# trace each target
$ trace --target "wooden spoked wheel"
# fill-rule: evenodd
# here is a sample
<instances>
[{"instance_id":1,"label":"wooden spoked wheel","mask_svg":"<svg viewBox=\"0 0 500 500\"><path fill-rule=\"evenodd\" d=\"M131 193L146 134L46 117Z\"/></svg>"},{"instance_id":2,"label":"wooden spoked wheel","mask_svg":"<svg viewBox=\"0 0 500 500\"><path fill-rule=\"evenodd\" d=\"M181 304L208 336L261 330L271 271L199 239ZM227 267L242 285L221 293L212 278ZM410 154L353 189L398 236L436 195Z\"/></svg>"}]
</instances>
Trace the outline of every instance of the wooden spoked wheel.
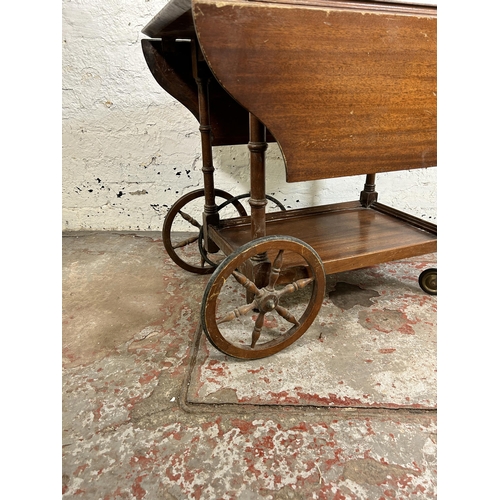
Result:
<instances>
[{"instance_id":1,"label":"wooden spoked wheel","mask_svg":"<svg viewBox=\"0 0 500 500\"><path fill-rule=\"evenodd\" d=\"M286 236L267 236L247 243L228 256L218 267L208 282L202 302L201 321L204 331L212 345L225 354L242 359L260 359L276 353L287 347L300 338L313 322L321 307L324 296L326 279L321 259L312 247L298 239ZM264 280L265 286L259 286L252 280L242 274L241 270L252 268L252 258L261 257L265 251L269 258L268 271ZM293 267L287 267L287 262L293 263ZM254 298L248 303L247 296Z\"/></svg>"},{"instance_id":2,"label":"wooden spoked wheel","mask_svg":"<svg viewBox=\"0 0 500 500\"><path fill-rule=\"evenodd\" d=\"M425 270L420 274L419 279L419 284L422 290L426 293L430 295L437 295L437 268L430 268Z\"/></svg>"},{"instance_id":3,"label":"wooden spoked wheel","mask_svg":"<svg viewBox=\"0 0 500 500\"><path fill-rule=\"evenodd\" d=\"M208 274L213 272L214 267L207 264L207 260L199 253L199 243L203 238L203 213L205 192L202 188L191 192L178 199L170 208L164 221L162 233L163 243L166 250L171 259L181 268L196 274ZM226 212L231 210L231 216L246 216L247 212L241 203L230 194L219 189L215 189L216 204L220 205L226 201L232 200L228 206L224 205ZM187 226L190 230L178 230ZM216 260L215 255L210 260Z\"/></svg>"}]
</instances>

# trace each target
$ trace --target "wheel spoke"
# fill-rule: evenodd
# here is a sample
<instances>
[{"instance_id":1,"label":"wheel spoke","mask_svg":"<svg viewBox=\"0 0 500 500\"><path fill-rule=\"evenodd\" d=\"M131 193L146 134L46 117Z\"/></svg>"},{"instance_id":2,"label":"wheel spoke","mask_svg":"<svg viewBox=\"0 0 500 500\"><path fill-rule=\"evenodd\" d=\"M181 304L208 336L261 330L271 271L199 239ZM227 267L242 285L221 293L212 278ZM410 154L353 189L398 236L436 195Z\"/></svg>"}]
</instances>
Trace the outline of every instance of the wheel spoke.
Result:
<instances>
[{"instance_id":1,"label":"wheel spoke","mask_svg":"<svg viewBox=\"0 0 500 500\"><path fill-rule=\"evenodd\" d=\"M280 250L274 261L272 265L272 268L270 273L269 282L268 288L271 290L274 290L274 287L280 274L282 265L283 263L283 256L284 250Z\"/></svg>"},{"instance_id":2,"label":"wheel spoke","mask_svg":"<svg viewBox=\"0 0 500 500\"><path fill-rule=\"evenodd\" d=\"M306 279L301 279L291 283L287 285L282 289L277 292L278 296L280 297L287 294L292 293L299 290L304 288L309 284L314 281L314 278L304 278Z\"/></svg>"},{"instance_id":3,"label":"wheel spoke","mask_svg":"<svg viewBox=\"0 0 500 500\"><path fill-rule=\"evenodd\" d=\"M252 281L242 274L237 271L233 271L232 274L238 282L239 283L245 288L255 295L256 297L260 297L264 292L257 287Z\"/></svg>"},{"instance_id":4,"label":"wheel spoke","mask_svg":"<svg viewBox=\"0 0 500 500\"><path fill-rule=\"evenodd\" d=\"M182 217L184 219L192 225L200 229L202 228L201 224L188 214L180 210L179 209L179 213Z\"/></svg>"},{"instance_id":5,"label":"wheel spoke","mask_svg":"<svg viewBox=\"0 0 500 500\"><path fill-rule=\"evenodd\" d=\"M235 309L227 314L221 319L217 321L217 325L227 322L231 321L239 317L247 314L253 310L256 306L256 302L254 300L252 303L241 306L239 308Z\"/></svg>"},{"instance_id":6,"label":"wheel spoke","mask_svg":"<svg viewBox=\"0 0 500 500\"><path fill-rule=\"evenodd\" d=\"M261 332L264 322L265 314L264 312L260 312L255 323L255 325L252 334L252 339L251 348L254 348L260 336Z\"/></svg>"},{"instance_id":7,"label":"wheel spoke","mask_svg":"<svg viewBox=\"0 0 500 500\"><path fill-rule=\"evenodd\" d=\"M275 308L276 312L287 321L296 325L299 325L299 323L292 313L288 310L285 308L279 305L278 304Z\"/></svg>"},{"instance_id":8,"label":"wheel spoke","mask_svg":"<svg viewBox=\"0 0 500 500\"><path fill-rule=\"evenodd\" d=\"M194 237L187 238L187 239L175 244L172 244L172 248L175 249L181 248L186 246L198 240L198 236L192 236Z\"/></svg>"}]
</instances>

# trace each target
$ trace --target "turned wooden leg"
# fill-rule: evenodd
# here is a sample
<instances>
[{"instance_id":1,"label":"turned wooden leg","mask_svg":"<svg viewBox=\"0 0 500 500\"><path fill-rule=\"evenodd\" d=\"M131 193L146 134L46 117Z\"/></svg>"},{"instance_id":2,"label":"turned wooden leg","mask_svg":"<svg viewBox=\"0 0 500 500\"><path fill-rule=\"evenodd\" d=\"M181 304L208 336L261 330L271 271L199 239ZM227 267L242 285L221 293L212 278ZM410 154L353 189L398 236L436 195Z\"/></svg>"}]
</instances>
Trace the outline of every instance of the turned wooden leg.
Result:
<instances>
[{"instance_id":1,"label":"turned wooden leg","mask_svg":"<svg viewBox=\"0 0 500 500\"><path fill-rule=\"evenodd\" d=\"M250 195L249 204L251 208L251 234L252 240L266 236L266 229L265 210L267 204L265 184L265 153L268 146L266 140L266 128L254 115L250 114L249 119L250 138L248 146L250 153ZM260 287L265 286L269 273L270 264L267 258L266 252L255 255L252 259L252 270L250 278Z\"/></svg>"},{"instance_id":2,"label":"turned wooden leg","mask_svg":"<svg viewBox=\"0 0 500 500\"><path fill-rule=\"evenodd\" d=\"M200 132L202 149L202 167L205 195L205 201L203 219L204 243L206 252L216 253L218 249L217 245L208 237L208 225L218 225L219 221L219 216L215 200L214 171L212 148L212 130L210 122L209 95L210 72L200 53L199 47L193 42L193 71L198 90Z\"/></svg>"},{"instance_id":3,"label":"turned wooden leg","mask_svg":"<svg viewBox=\"0 0 500 500\"><path fill-rule=\"evenodd\" d=\"M378 194L375 190L375 178L376 174L367 174L363 191L361 191L360 196L360 200L361 204L365 207L369 207L372 203L377 202Z\"/></svg>"},{"instance_id":4,"label":"turned wooden leg","mask_svg":"<svg viewBox=\"0 0 500 500\"><path fill-rule=\"evenodd\" d=\"M251 228L252 240L266 235L265 218L265 209L267 202L265 188L265 153L268 146L266 140L266 128L254 115L250 114L250 140L248 146L250 153L250 170L251 174L250 183L250 197L249 202L251 209Z\"/></svg>"}]
</instances>

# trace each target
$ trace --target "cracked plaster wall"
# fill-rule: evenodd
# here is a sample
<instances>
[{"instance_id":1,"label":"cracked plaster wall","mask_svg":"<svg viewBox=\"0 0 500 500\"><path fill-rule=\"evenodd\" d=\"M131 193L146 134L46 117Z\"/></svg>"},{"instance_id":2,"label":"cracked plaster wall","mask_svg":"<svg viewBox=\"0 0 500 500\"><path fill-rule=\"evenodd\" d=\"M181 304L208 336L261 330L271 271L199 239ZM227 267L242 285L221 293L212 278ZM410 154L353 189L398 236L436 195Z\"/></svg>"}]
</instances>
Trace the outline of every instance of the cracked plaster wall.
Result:
<instances>
[{"instance_id":1,"label":"cracked plaster wall","mask_svg":"<svg viewBox=\"0 0 500 500\"><path fill-rule=\"evenodd\" d=\"M163 6L166 0L63 0L62 19L62 66L63 106L62 112L63 174L63 230L159 230L168 209L181 195L202 186L201 153L197 122L189 112L159 87L147 68L140 45L141 30ZM267 192L282 201L286 207L294 208L357 199L364 183L364 176L289 184L285 183L285 169L279 148L273 144L269 147L267 161ZM379 201L432 221L436 221L436 168L381 174L376 178ZM249 191L248 151L246 146L216 148L214 152L216 186L237 195Z\"/></svg>"}]
</instances>

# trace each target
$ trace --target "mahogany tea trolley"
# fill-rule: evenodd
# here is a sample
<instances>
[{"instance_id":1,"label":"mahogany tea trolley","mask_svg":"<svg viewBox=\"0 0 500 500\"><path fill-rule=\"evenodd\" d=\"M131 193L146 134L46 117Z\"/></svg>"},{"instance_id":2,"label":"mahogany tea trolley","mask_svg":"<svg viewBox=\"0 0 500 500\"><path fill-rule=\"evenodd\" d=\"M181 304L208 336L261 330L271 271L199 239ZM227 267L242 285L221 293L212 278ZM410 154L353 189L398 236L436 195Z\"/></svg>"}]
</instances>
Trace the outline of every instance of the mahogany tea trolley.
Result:
<instances>
[{"instance_id":1,"label":"mahogany tea trolley","mask_svg":"<svg viewBox=\"0 0 500 500\"><path fill-rule=\"evenodd\" d=\"M437 251L437 225L379 203L374 181L377 173L437 166L436 125L436 6L412 2L361 0L170 0L143 30L142 49L150 71L161 87L193 113L200 125L204 187L181 196L169 209L163 225L163 243L170 257L187 272L211 274L201 304L201 324L210 342L222 353L241 359L259 359L276 353L299 339L313 322L324 300L326 275ZM290 210L265 192L265 154L269 141L278 143L285 162L287 183L359 175L367 175L359 200ZM212 146L248 144L250 155L250 193L234 196L215 187ZM437 269L424 270L419 277L420 288L429 295L437 293ZM195 230L177 241L176 222L179 218ZM246 197L250 215L242 202ZM230 218L223 214L232 209ZM265 210L272 205L279 210Z\"/></svg>"}]
</instances>

